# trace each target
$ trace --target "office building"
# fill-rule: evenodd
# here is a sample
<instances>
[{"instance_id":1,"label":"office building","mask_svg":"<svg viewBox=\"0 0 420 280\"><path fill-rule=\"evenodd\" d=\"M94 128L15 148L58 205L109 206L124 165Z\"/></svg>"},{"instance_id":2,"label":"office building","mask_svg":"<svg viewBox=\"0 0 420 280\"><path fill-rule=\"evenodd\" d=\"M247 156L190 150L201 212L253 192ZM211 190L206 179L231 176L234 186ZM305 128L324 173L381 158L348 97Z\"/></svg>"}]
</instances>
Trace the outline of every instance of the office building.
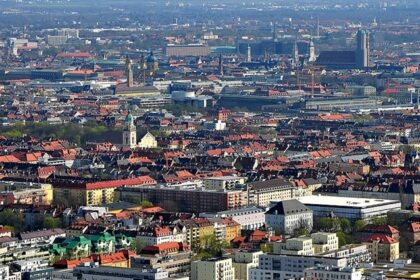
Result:
<instances>
[{"instance_id":1,"label":"office building","mask_svg":"<svg viewBox=\"0 0 420 280\"><path fill-rule=\"evenodd\" d=\"M364 68L369 67L369 59L370 55L369 44L369 32L365 30L359 30L356 35L357 39L356 52L356 66L361 69Z\"/></svg>"},{"instance_id":2,"label":"office building","mask_svg":"<svg viewBox=\"0 0 420 280\"><path fill-rule=\"evenodd\" d=\"M309 237L290 238L285 241L287 242L277 242L273 243L273 253L281 254L300 255L314 255L323 254L334 251L338 250L338 238L336 233L330 233L318 232L313 234Z\"/></svg>"},{"instance_id":3,"label":"office building","mask_svg":"<svg viewBox=\"0 0 420 280\"><path fill-rule=\"evenodd\" d=\"M80 280L101 280L105 279L114 280L120 279L129 280L159 280L168 279L168 272L161 270L133 269L129 268L103 267L99 267L96 265L87 264L86 266L82 266L74 268L73 273L73 278Z\"/></svg>"},{"instance_id":4,"label":"office building","mask_svg":"<svg viewBox=\"0 0 420 280\"><path fill-rule=\"evenodd\" d=\"M122 187L117 190L119 199L128 201L134 197L138 199L151 201L152 203L161 207L168 211L181 212L201 213L202 212L216 212L240 208L248 205L248 199L247 192L243 190L207 190L199 188L193 189L184 189L173 187L144 187L140 188Z\"/></svg>"},{"instance_id":5,"label":"office building","mask_svg":"<svg viewBox=\"0 0 420 280\"><path fill-rule=\"evenodd\" d=\"M304 273L305 269L314 267L319 264L323 265L339 267L343 268L347 266L347 260L344 258L334 258L319 256L289 255L267 254L260 255L259 267L250 269L250 280L276 280L299 279L303 279L305 275Z\"/></svg>"},{"instance_id":6,"label":"office building","mask_svg":"<svg viewBox=\"0 0 420 280\"><path fill-rule=\"evenodd\" d=\"M48 35L47 37L47 41L48 45L53 46L59 46L63 45L67 42L68 38L68 36L52 35Z\"/></svg>"},{"instance_id":7,"label":"office building","mask_svg":"<svg viewBox=\"0 0 420 280\"><path fill-rule=\"evenodd\" d=\"M304 280L335 280L339 279L354 280L361 280L363 279L362 275L362 271L359 269L348 267L342 268L344 267L339 267L320 265L315 266L317 267L309 268L305 269L304 274Z\"/></svg>"},{"instance_id":8,"label":"office building","mask_svg":"<svg viewBox=\"0 0 420 280\"><path fill-rule=\"evenodd\" d=\"M67 36L69 38L79 38L79 30L77 29L68 28L65 28L57 30L57 35L60 36Z\"/></svg>"},{"instance_id":9,"label":"office building","mask_svg":"<svg viewBox=\"0 0 420 280\"><path fill-rule=\"evenodd\" d=\"M265 216L267 225L286 234L292 234L296 229L304 228L311 232L313 224L313 215L312 210L297 200L295 199L278 202L266 212Z\"/></svg>"},{"instance_id":10,"label":"office building","mask_svg":"<svg viewBox=\"0 0 420 280\"><path fill-rule=\"evenodd\" d=\"M327 111L340 110L353 110L374 108L380 104L377 98L361 97L348 97L344 98L340 97L334 97L332 98L317 98L311 99L306 101L306 109L314 110L318 110L322 111L323 110Z\"/></svg>"},{"instance_id":11,"label":"office building","mask_svg":"<svg viewBox=\"0 0 420 280\"><path fill-rule=\"evenodd\" d=\"M211 52L211 48L207 46L198 44L191 44L189 45L167 45L166 48L166 55L170 57L174 57L193 56L206 56L210 54Z\"/></svg>"},{"instance_id":12,"label":"office building","mask_svg":"<svg viewBox=\"0 0 420 280\"><path fill-rule=\"evenodd\" d=\"M17 261L12 263L12 267L16 270L20 272L22 280L30 280L47 279L51 279L52 277L53 268L49 266L48 262L44 259L28 259L30 260Z\"/></svg>"},{"instance_id":13,"label":"office building","mask_svg":"<svg viewBox=\"0 0 420 280\"><path fill-rule=\"evenodd\" d=\"M347 244L349 245L342 246L338 249L333 251L327 251L319 255L325 256L323 257L342 258L346 258L347 260L347 266L356 267L359 263L364 262L370 262L371 260L371 254L365 244Z\"/></svg>"},{"instance_id":14,"label":"office building","mask_svg":"<svg viewBox=\"0 0 420 280\"><path fill-rule=\"evenodd\" d=\"M393 200L371 199L345 197L331 196L322 196L308 196L296 198L302 203L313 211L313 216L317 218L330 216L332 214L339 218L346 218L353 221L361 219L368 221L375 217L382 217L386 216L387 212L393 210L401 209L401 202Z\"/></svg>"}]
</instances>

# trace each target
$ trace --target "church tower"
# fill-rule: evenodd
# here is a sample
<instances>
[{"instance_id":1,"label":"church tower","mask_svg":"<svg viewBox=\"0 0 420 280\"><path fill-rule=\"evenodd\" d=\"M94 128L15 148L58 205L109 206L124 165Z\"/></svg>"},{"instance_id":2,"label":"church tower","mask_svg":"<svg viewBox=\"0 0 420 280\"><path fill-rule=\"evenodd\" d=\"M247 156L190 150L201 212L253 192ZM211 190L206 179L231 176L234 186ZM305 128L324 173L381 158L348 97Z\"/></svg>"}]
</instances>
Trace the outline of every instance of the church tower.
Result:
<instances>
[{"instance_id":1,"label":"church tower","mask_svg":"<svg viewBox=\"0 0 420 280\"><path fill-rule=\"evenodd\" d=\"M134 125L134 121L133 117L130 112L129 112L125 120L125 124L123 132L123 146L131 149L136 147L137 145L137 139L136 126Z\"/></svg>"},{"instance_id":2,"label":"church tower","mask_svg":"<svg viewBox=\"0 0 420 280\"><path fill-rule=\"evenodd\" d=\"M309 48L309 57L308 61L311 62L315 62L316 60L315 46L312 38L311 37Z\"/></svg>"},{"instance_id":3,"label":"church tower","mask_svg":"<svg viewBox=\"0 0 420 280\"><path fill-rule=\"evenodd\" d=\"M127 87L133 87L134 83L133 78L133 73L131 61L127 55L126 60L126 67L127 83Z\"/></svg>"},{"instance_id":4,"label":"church tower","mask_svg":"<svg viewBox=\"0 0 420 280\"><path fill-rule=\"evenodd\" d=\"M222 54L219 55L219 59L218 63L219 63L218 67L218 71L220 75L223 75L224 73L223 65L223 61Z\"/></svg>"},{"instance_id":5,"label":"church tower","mask_svg":"<svg viewBox=\"0 0 420 280\"><path fill-rule=\"evenodd\" d=\"M292 59L292 63L295 68L299 67L299 54L297 41L295 41L293 49Z\"/></svg>"},{"instance_id":6,"label":"church tower","mask_svg":"<svg viewBox=\"0 0 420 280\"><path fill-rule=\"evenodd\" d=\"M159 63L157 59L154 55L153 52L150 52L150 55L147 57L146 64L147 69L148 73L149 76L153 76L159 69Z\"/></svg>"}]
</instances>

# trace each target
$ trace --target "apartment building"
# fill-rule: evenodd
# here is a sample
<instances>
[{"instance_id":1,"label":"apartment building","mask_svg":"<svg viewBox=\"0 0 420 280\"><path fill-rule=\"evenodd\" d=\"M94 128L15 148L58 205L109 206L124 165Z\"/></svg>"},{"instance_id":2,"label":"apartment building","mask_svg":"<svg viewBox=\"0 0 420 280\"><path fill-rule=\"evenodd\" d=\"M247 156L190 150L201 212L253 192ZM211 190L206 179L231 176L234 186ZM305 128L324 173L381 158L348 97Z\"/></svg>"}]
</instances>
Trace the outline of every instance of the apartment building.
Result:
<instances>
[{"instance_id":1,"label":"apartment building","mask_svg":"<svg viewBox=\"0 0 420 280\"><path fill-rule=\"evenodd\" d=\"M124 201L136 198L140 200L146 200L150 201L156 205L161 207L168 211L179 212L201 213L202 212L215 212L241 208L248 206L248 198L247 191L241 190L206 190L201 188L189 189L185 189L174 187L153 187L147 186L142 188L132 187L122 187L117 190L119 199Z\"/></svg>"},{"instance_id":2,"label":"apartment building","mask_svg":"<svg viewBox=\"0 0 420 280\"><path fill-rule=\"evenodd\" d=\"M0 204L3 205L22 204L51 205L53 201L53 189L51 184L36 183L29 182L0 181Z\"/></svg>"},{"instance_id":3,"label":"apartment building","mask_svg":"<svg viewBox=\"0 0 420 280\"><path fill-rule=\"evenodd\" d=\"M263 252L261 251L238 251L234 253L233 261L233 265L235 272L235 279L240 280L247 280L249 276L249 270L258 266L259 262L259 256L263 254Z\"/></svg>"},{"instance_id":4,"label":"apartment building","mask_svg":"<svg viewBox=\"0 0 420 280\"><path fill-rule=\"evenodd\" d=\"M191 280L215 280L213 279L222 280L232 280L236 279L235 276L235 271L233 267L232 260L231 258L216 258L203 261L198 261L192 262L191 276Z\"/></svg>"},{"instance_id":5,"label":"apartment building","mask_svg":"<svg viewBox=\"0 0 420 280\"><path fill-rule=\"evenodd\" d=\"M339 242L336 233L332 233L318 232L319 233L315 233L311 234L312 244L314 250L314 254L321 254L326 252L338 250L339 246Z\"/></svg>"},{"instance_id":6,"label":"apartment building","mask_svg":"<svg viewBox=\"0 0 420 280\"><path fill-rule=\"evenodd\" d=\"M93 182L89 182L83 179L77 180L58 180L53 182L53 188L54 202L57 204L69 206L85 206L100 205L115 202L115 190L120 187L125 186L130 186L134 187L151 185L155 185L156 181L152 178L148 176L140 176L140 177L125 179Z\"/></svg>"},{"instance_id":7,"label":"apartment building","mask_svg":"<svg viewBox=\"0 0 420 280\"><path fill-rule=\"evenodd\" d=\"M268 207L271 201L278 201L287 200L291 199L295 197L297 188L293 186L288 182L282 179L275 179L271 180L253 182L248 184L249 200L250 205L256 205L262 207Z\"/></svg>"},{"instance_id":8,"label":"apartment building","mask_svg":"<svg viewBox=\"0 0 420 280\"><path fill-rule=\"evenodd\" d=\"M169 242L186 242L186 229L182 227L182 229L175 227L172 229L169 227L165 227L155 226L157 227L150 228L140 229L137 234L136 239L140 241L143 245L151 245L164 243Z\"/></svg>"},{"instance_id":9,"label":"apartment building","mask_svg":"<svg viewBox=\"0 0 420 280\"><path fill-rule=\"evenodd\" d=\"M188 275L191 270L191 261L192 253L187 245L183 243L170 242L146 246L141 250L140 254L131 258L131 267L141 269L157 269L167 271L170 277Z\"/></svg>"},{"instance_id":10,"label":"apartment building","mask_svg":"<svg viewBox=\"0 0 420 280\"><path fill-rule=\"evenodd\" d=\"M246 178L244 177L232 176L220 176L216 177L210 177L203 179L203 183L205 188L209 190L225 190L234 189L236 185L240 185L245 183Z\"/></svg>"},{"instance_id":11,"label":"apartment building","mask_svg":"<svg viewBox=\"0 0 420 280\"><path fill-rule=\"evenodd\" d=\"M313 255L314 253L314 247L313 249L312 239L309 237L302 237L298 238L293 238L287 239L285 243L279 242L275 242L273 245L273 253L278 254L299 255Z\"/></svg>"},{"instance_id":12,"label":"apartment building","mask_svg":"<svg viewBox=\"0 0 420 280\"><path fill-rule=\"evenodd\" d=\"M265 209L253 206L248 207L218 212L216 213L200 213L200 217L210 218L217 217L226 218L230 218L239 224L242 230L253 230L258 229L265 224Z\"/></svg>"},{"instance_id":13,"label":"apartment building","mask_svg":"<svg viewBox=\"0 0 420 280\"><path fill-rule=\"evenodd\" d=\"M371 255L372 259L375 263L380 262L392 262L399 258L399 242L391 237L381 234L373 234L373 235L365 239L363 242L367 247Z\"/></svg>"}]
</instances>

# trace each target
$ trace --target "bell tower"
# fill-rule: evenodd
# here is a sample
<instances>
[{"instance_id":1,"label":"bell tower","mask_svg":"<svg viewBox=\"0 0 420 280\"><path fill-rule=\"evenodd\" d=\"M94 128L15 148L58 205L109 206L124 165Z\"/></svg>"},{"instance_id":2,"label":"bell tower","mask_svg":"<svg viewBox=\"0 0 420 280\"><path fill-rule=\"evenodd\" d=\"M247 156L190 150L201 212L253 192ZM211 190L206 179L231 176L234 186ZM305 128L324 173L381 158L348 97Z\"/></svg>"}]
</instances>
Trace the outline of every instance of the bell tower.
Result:
<instances>
[{"instance_id":1,"label":"bell tower","mask_svg":"<svg viewBox=\"0 0 420 280\"><path fill-rule=\"evenodd\" d=\"M132 114L129 112L126 117L125 122L125 124L123 132L123 146L126 147L133 149L137 146L137 140L136 127L134 124L134 120Z\"/></svg>"}]
</instances>

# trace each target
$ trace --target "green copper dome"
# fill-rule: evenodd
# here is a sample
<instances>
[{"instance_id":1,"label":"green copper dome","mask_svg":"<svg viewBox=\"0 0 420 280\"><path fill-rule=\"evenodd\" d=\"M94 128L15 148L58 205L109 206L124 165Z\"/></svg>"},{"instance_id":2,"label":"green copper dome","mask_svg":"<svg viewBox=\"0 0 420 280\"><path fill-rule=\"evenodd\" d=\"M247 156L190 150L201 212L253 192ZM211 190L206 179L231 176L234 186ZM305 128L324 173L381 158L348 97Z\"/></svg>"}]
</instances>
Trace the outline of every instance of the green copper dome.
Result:
<instances>
[{"instance_id":1,"label":"green copper dome","mask_svg":"<svg viewBox=\"0 0 420 280\"><path fill-rule=\"evenodd\" d=\"M129 112L126 117L125 122L128 123L133 123L133 119L134 121L132 114Z\"/></svg>"},{"instance_id":2,"label":"green copper dome","mask_svg":"<svg viewBox=\"0 0 420 280\"><path fill-rule=\"evenodd\" d=\"M156 62L157 60L155 56L154 57L153 52L151 52L149 56L147 58L147 62L151 63L152 62Z\"/></svg>"}]
</instances>

